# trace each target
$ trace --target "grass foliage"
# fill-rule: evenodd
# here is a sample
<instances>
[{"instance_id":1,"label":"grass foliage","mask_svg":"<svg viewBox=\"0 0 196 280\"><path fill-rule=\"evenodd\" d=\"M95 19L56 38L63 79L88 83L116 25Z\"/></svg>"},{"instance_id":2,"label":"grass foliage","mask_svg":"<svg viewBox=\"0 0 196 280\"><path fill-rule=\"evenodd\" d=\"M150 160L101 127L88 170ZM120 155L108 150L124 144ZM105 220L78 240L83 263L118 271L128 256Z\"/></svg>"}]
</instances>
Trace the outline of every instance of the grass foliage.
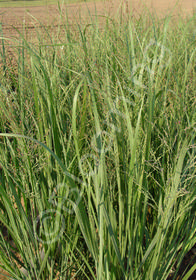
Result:
<instances>
[{"instance_id":1,"label":"grass foliage","mask_svg":"<svg viewBox=\"0 0 196 280\"><path fill-rule=\"evenodd\" d=\"M196 203L196 167L195 125L196 121L196 55L194 31L194 18L181 19L174 25L169 17L159 20L146 16L141 16L137 20L130 16L113 19L105 18L105 27L98 25L98 19L92 19L92 23L84 25L78 24L77 32L73 32L67 22L54 35L37 31L37 44L32 44L21 34L17 45L13 49L17 55L17 63L10 65L6 47L6 40L1 36L0 133L0 259L1 267L9 273L13 279L45 279L154 280L176 279L183 258L196 242L196 221L195 217ZM187 280L195 267L181 275L180 279Z\"/></svg>"}]
</instances>

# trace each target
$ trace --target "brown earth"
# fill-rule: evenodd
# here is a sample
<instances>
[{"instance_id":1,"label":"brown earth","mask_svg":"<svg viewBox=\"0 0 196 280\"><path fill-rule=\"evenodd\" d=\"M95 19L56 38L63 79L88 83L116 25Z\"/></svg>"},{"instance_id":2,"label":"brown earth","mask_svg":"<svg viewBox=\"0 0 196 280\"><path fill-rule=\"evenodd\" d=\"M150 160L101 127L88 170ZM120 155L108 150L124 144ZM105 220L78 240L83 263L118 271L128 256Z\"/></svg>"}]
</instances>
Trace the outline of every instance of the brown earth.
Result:
<instances>
[{"instance_id":1,"label":"brown earth","mask_svg":"<svg viewBox=\"0 0 196 280\"><path fill-rule=\"evenodd\" d=\"M101 15L108 15L112 17L116 15L118 11L121 11L124 16L132 12L135 17L146 7L146 12L156 13L159 17L164 16L168 13L172 13L173 16L193 14L193 12L196 8L196 0L179 0L177 6L175 0L147 0L143 1L139 0L110 0L94 3L86 3L65 5L61 7L62 17L69 20L70 23L74 25L78 22L84 22L90 20L90 16ZM17 37L18 33L16 30L22 31L25 25L28 29L29 36L33 39L34 37L35 28L45 28L42 26L55 27L60 23L59 10L57 5L52 5L48 6L36 7L4 8L0 8L0 23L2 23L4 38L13 38ZM184 264L180 270L180 274L187 268L187 264L189 260L196 262L194 253L191 250L184 260ZM8 279L1 274L7 274L0 269L0 276L0 280ZM196 280L196 272L188 279ZM9 45L11 41L7 41ZM180 276L176 279L180 279Z\"/></svg>"},{"instance_id":2,"label":"brown earth","mask_svg":"<svg viewBox=\"0 0 196 280\"><path fill-rule=\"evenodd\" d=\"M96 4L92 2L88 3L74 4L65 5L61 7L62 11L62 15L64 19L69 19L70 22L75 23L82 20L89 20L89 14L94 15L92 14L114 16L120 8L122 13L126 14L131 11L137 16L143 9L145 7L151 12L155 12L158 16L163 16L170 12L175 16L179 14L189 14L193 13L193 9L196 8L196 0L178 0L178 4L176 6L176 0L107 0L109 1L96 2ZM60 21L58 6L56 5L49 6L35 7L7 8L0 8L0 22L3 26L4 37L9 37L17 34L13 27L22 30L22 26L25 22L25 24L30 30L34 30L35 25L40 27L41 23L45 26L57 26Z\"/></svg>"}]
</instances>

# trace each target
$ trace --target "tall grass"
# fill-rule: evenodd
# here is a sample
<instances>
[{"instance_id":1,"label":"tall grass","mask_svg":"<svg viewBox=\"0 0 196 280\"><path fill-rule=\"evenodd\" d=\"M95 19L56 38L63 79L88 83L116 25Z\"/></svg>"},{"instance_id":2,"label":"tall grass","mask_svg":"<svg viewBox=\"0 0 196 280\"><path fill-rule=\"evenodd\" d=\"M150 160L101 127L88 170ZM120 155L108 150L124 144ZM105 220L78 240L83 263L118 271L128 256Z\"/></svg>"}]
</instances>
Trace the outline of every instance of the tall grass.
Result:
<instances>
[{"instance_id":1,"label":"tall grass","mask_svg":"<svg viewBox=\"0 0 196 280\"><path fill-rule=\"evenodd\" d=\"M0 167L0 202L1 206L0 219L1 236L0 241L0 266L15 279L93 279L103 280L138 279L158 280L177 279L178 271L183 258L196 242L196 222L195 217L196 203L195 148L196 101L195 96L196 72L195 39L193 35L193 18L179 20L174 26L169 17L161 21L141 16L137 21L130 17L123 20L106 18L105 26L100 27L96 19L86 26L78 24L78 32L74 32L66 22L63 30L55 35L37 33L37 39L39 43L35 46L26 40L22 33L18 49L18 59L15 69L8 67L5 41L2 36L0 102ZM194 266L180 278L186 280L194 270Z\"/></svg>"}]
</instances>

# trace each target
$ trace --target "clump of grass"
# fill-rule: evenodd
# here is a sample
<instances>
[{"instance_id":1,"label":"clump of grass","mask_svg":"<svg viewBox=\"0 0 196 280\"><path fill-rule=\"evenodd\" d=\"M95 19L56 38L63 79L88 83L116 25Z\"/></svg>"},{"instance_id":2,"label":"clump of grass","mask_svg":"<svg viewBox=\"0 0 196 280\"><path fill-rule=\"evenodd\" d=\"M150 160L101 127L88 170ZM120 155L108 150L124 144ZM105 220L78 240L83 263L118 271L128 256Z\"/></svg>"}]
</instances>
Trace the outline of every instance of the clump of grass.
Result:
<instances>
[{"instance_id":1,"label":"clump of grass","mask_svg":"<svg viewBox=\"0 0 196 280\"><path fill-rule=\"evenodd\" d=\"M0 154L0 197L1 211L0 264L15 279L154 279L165 280L169 277L176 262L172 277L176 278L183 258L195 243L196 222L195 217L196 204L195 175L195 125L196 121L195 104L195 39L187 35L193 19L179 21L177 25L171 27L169 17L162 21L153 21L152 17L135 19L127 17L125 21L106 18L105 29L101 28L96 20L85 26L78 25L78 34L73 33L69 25L64 24L64 35L54 37L45 32L51 44L43 42L43 35L37 34L39 44L35 47L24 38L19 52L17 78L11 75L12 71L4 63L2 70L5 76L0 89L0 127L1 131ZM187 280L194 268L182 276L182 280ZM2 64L6 61L6 51L1 52ZM16 84L13 90L12 81Z\"/></svg>"}]
</instances>

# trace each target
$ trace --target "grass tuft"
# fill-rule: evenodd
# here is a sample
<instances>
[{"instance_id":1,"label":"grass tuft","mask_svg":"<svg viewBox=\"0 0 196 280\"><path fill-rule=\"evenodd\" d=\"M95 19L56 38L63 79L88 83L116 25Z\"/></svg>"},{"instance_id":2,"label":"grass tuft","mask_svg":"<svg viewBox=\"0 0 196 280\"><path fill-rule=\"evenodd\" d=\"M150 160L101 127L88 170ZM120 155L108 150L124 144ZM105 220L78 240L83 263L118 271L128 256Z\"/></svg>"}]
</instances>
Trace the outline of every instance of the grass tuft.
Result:
<instances>
[{"instance_id":1,"label":"grass tuft","mask_svg":"<svg viewBox=\"0 0 196 280\"><path fill-rule=\"evenodd\" d=\"M152 17L141 17L137 20L128 15L123 21L121 17L105 18L105 25L99 25L97 16L87 25L78 23L77 31L73 31L68 22L62 22L61 29L54 34L37 30L36 44L32 44L21 32L18 43L11 51L16 53L16 64L8 63L9 59L5 38L1 34L1 43L0 126L0 265L14 279L86 279L137 280L156 279L161 280L176 279L184 257L196 243L196 187L195 161L196 157L195 134L196 115L195 106L196 65L194 27L194 18L181 19L174 25L169 17L159 20ZM195 264L182 274L183 280L188 279L194 271Z\"/></svg>"}]
</instances>

